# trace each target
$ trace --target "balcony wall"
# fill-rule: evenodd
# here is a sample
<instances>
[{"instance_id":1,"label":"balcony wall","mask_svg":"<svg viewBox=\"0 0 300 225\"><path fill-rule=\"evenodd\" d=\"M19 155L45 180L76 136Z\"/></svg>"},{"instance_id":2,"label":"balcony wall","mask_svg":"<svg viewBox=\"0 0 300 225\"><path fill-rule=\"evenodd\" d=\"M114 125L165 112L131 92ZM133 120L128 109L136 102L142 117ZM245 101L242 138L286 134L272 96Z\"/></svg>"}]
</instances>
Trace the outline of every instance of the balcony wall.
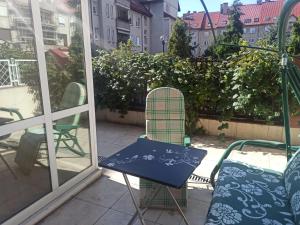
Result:
<instances>
[{"instance_id":1,"label":"balcony wall","mask_svg":"<svg viewBox=\"0 0 300 225\"><path fill-rule=\"evenodd\" d=\"M284 127L280 126L267 125L251 123L239 122L235 122L231 121L229 124L229 129L226 129L223 131L227 137L237 138L242 139L262 139L267 140L284 142ZM115 123L126 124L141 126L145 126L145 116L144 112L130 111L122 117L116 112L112 112L107 109L102 110L97 110L96 114L97 120L107 121ZM198 128L203 128L208 135L216 136L220 134L218 127L220 126L220 122L217 120L203 118L199 118L197 125ZM300 140L298 137L300 128L291 128L291 136L293 145L300 145Z\"/></svg>"}]
</instances>

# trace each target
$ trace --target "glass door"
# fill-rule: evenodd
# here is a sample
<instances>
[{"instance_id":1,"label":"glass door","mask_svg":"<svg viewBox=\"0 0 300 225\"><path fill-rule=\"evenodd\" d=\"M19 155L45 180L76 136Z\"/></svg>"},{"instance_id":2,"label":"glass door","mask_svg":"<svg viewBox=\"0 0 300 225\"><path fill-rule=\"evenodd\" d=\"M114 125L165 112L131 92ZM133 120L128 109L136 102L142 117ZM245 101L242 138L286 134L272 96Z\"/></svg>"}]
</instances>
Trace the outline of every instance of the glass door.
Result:
<instances>
[{"instance_id":1,"label":"glass door","mask_svg":"<svg viewBox=\"0 0 300 225\"><path fill-rule=\"evenodd\" d=\"M95 132L95 122L92 81L87 2L78 0L0 0L0 176L1 180L0 191L0 224L9 221L14 221L18 223L84 179L97 168Z\"/></svg>"}]
</instances>

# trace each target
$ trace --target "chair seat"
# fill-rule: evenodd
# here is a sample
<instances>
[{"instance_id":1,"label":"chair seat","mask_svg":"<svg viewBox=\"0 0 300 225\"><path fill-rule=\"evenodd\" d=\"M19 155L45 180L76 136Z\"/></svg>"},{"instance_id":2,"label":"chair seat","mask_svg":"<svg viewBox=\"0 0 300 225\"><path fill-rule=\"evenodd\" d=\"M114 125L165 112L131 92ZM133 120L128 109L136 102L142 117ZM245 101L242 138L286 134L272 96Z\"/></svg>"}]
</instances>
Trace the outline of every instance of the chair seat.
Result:
<instances>
[{"instance_id":1,"label":"chair seat","mask_svg":"<svg viewBox=\"0 0 300 225\"><path fill-rule=\"evenodd\" d=\"M288 196L285 188L283 174L273 171L255 167L237 161L225 160L222 165L214 193L213 198L208 216L206 225L221 224L219 225L231 224L254 225L252 224L273 225L291 225L295 224L293 215L292 215Z\"/></svg>"}]
</instances>

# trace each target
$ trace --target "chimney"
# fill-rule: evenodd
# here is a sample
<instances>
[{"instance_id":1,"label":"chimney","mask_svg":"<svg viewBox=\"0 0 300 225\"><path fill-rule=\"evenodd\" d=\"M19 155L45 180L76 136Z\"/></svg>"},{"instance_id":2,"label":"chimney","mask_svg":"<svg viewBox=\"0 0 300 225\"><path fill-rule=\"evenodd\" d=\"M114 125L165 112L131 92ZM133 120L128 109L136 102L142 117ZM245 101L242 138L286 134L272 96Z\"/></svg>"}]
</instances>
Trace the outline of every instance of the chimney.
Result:
<instances>
[{"instance_id":1,"label":"chimney","mask_svg":"<svg viewBox=\"0 0 300 225\"><path fill-rule=\"evenodd\" d=\"M221 14L226 15L228 15L229 11L229 4L227 3L222 3L221 5L221 9L220 10Z\"/></svg>"},{"instance_id":2,"label":"chimney","mask_svg":"<svg viewBox=\"0 0 300 225\"><path fill-rule=\"evenodd\" d=\"M257 4L260 5L262 4L262 0L257 0Z\"/></svg>"}]
</instances>

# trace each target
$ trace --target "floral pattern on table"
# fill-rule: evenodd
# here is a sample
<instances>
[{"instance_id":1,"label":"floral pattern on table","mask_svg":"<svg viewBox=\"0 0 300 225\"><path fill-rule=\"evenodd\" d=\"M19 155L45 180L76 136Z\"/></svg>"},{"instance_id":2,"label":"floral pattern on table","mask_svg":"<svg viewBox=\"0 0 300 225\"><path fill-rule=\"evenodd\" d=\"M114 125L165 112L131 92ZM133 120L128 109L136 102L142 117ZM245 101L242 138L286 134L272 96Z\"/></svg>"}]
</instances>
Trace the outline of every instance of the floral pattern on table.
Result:
<instances>
[{"instance_id":1,"label":"floral pattern on table","mask_svg":"<svg viewBox=\"0 0 300 225\"><path fill-rule=\"evenodd\" d=\"M250 224L275 225L294 225L294 218L290 209L290 205L282 174L275 172L263 170L265 169L250 166L244 163L227 160L225 160L222 165L213 195L213 198L206 225L230 225L239 224L246 225Z\"/></svg>"},{"instance_id":2,"label":"floral pattern on table","mask_svg":"<svg viewBox=\"0 0 300 225\"><path fill-rule=\"evenodd\" d=\"M109 164L107 165L113 167L118 164L128 164L132 163L137 160L151 161L154 160L168 167L181 164L185 164L195 168L199 165L200 161L199 157L191 156L190 151L194 151L187 147L180 151L179 150L175 150L169 149L157 151L156 149L151 150L151 151L146 154L140 155L136 154L132 156L126 157L124 158L122 154L116 154L114 158L111 159Z\"/></svg>"}]
</instances>

